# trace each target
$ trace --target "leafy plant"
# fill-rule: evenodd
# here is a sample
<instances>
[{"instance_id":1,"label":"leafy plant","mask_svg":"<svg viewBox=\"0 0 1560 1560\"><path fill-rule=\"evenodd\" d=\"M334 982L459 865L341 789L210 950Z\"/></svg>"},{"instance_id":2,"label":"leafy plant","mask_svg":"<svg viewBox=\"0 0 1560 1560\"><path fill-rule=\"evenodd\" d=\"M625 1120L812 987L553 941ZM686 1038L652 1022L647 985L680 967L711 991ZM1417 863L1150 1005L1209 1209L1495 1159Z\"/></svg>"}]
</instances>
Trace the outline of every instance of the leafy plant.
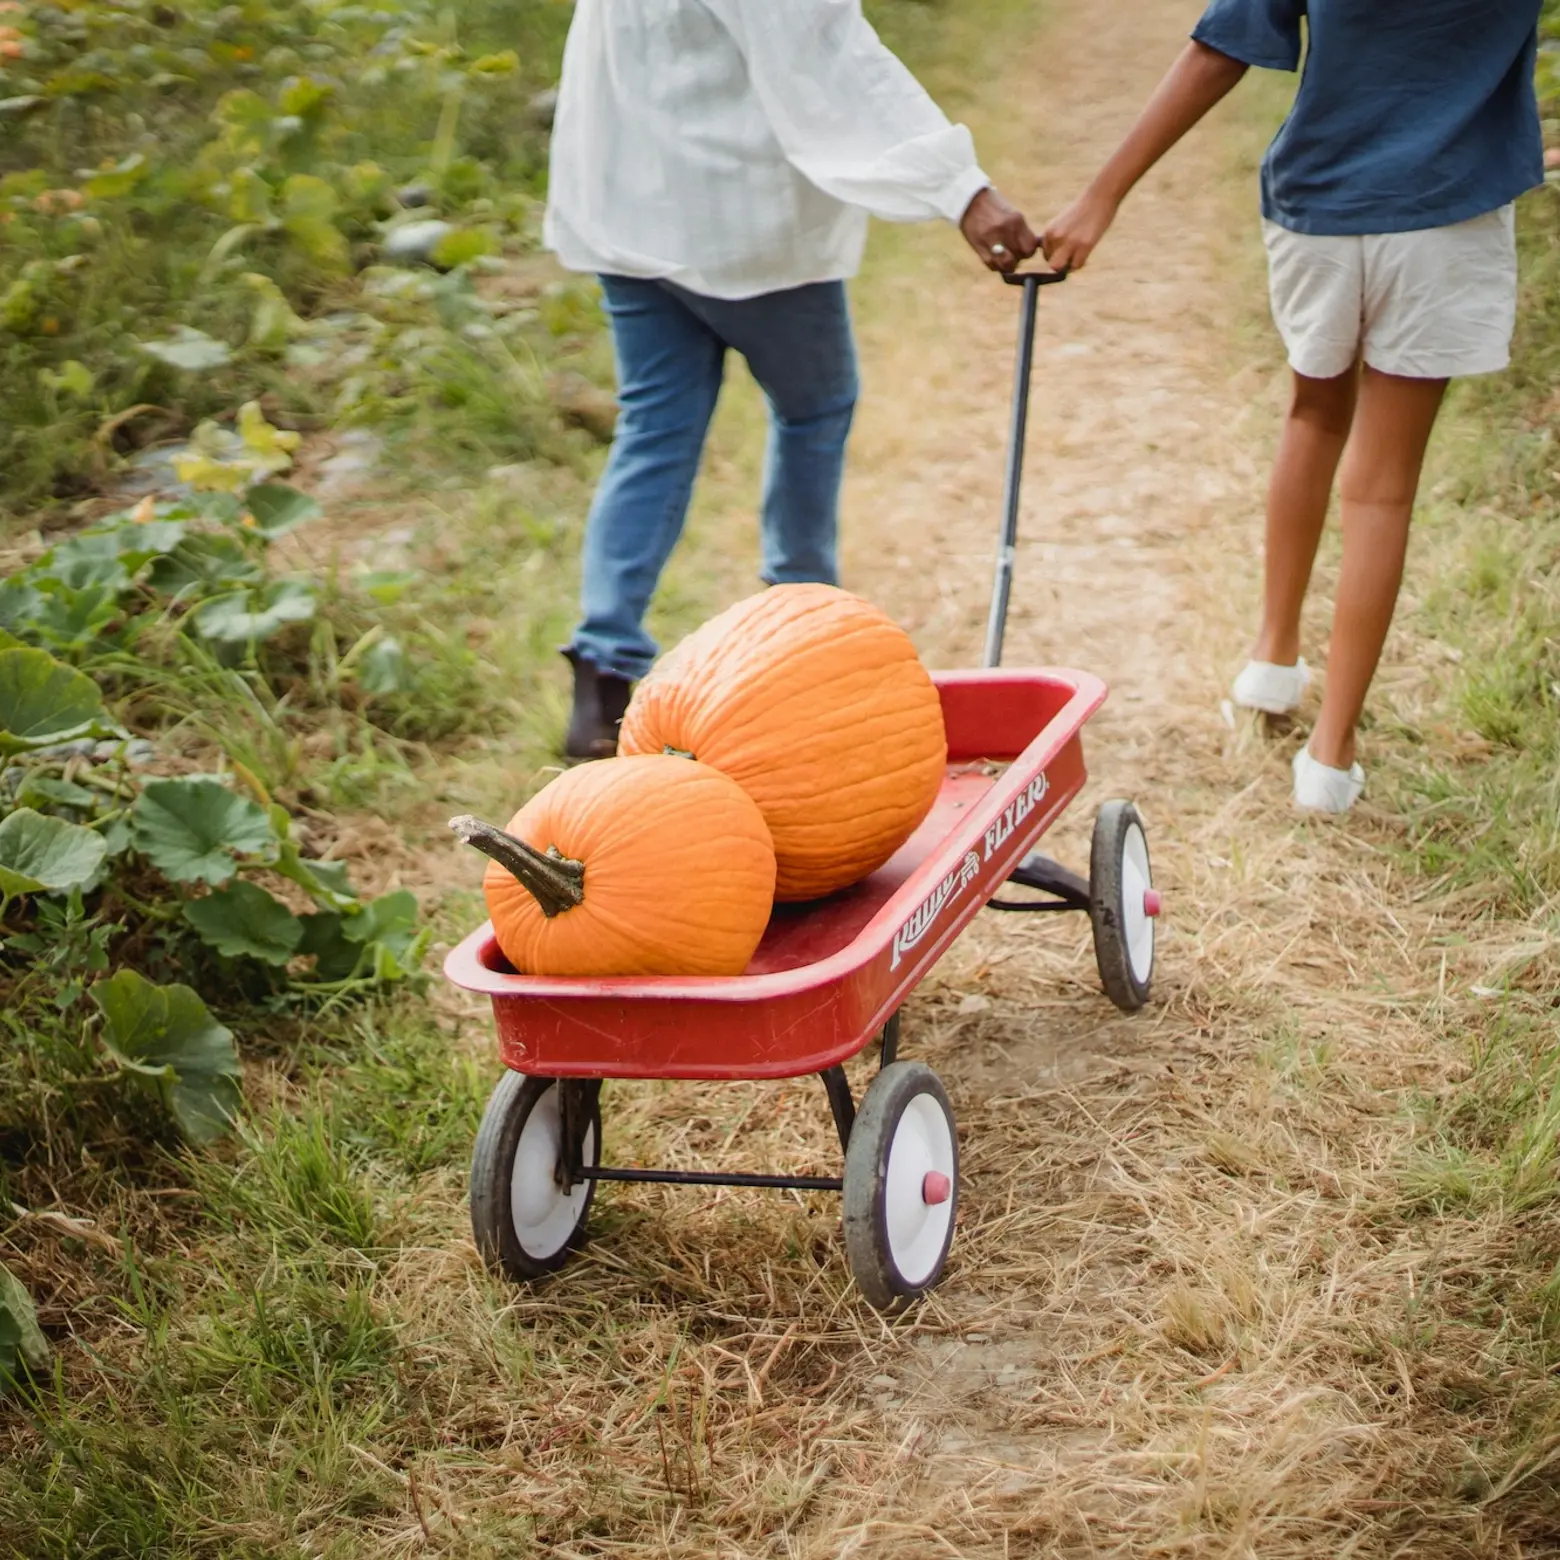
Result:
<instances>
[{"instance_id":1,"label":"leafy plant","mask_svg":"<svg viewBox=\"0 0 1560 1560\"><path fill-rule=\"evenodd\" d=\"M247 856L267 862L274 856L277 840L269 818L259 805L233 793L219 781L204 779L151 781L144 786L131 811L132 844L173 883L223 884L233 877L240 857Z\"/></svg>"},{"instance_id":2,"label":"leafy plant","mask_svg":"<svg viewBox=\"0 0 1560 1560\"><path fill-rule=\"evenodd\" d=\"M26 1289L4 1265L0 1263L0 1392L14 1384L24 1372L40 1376L47 1368L49 1353L48 1343L38 1325L34 1305Z\"/></svg>"},{"instance_id":3,"label":"leafy plant","mask_svg":"<svg viewBox=\"0 0 1560 1560\"><path fill-rule=\"evenodd\" d=\"M269 767L288 777L295 749L284 728L315 709L330 719L346 719L340 699L350 691L357 730L401 690L409 674L397 639L368 617L382 608L366 593L349 627L339 595L327 606L314 582L271 574L273 542L319 515L316 502L274 478L290 449L257 411L242 416L233 442L211 445L199 477L208 490L173 504L144 503L72 535L0 584L6 643L0 650L0 995L34 1046L53 1045L60 1059L53 1086L70 1094L117 1071L162 1103L187 1138L202 1143L224 1127L238 1105L238 1071L232 1036L188 986L167 983L169 974L193 973L211 998L240 1012L333 1004L416 974L427 942L413 897L403 891L366 901L355 892L344 864L309 855L293 813L259 776ZM101 1046L82 1045L78 1007L88 995L102 1016ZM259 724L283 759L272 765L241 734ZM180 773L195 752L208 773Z\"/></svg>"},{"instance_id":4,"label":"leafy plant","mask_svg":"<svg viewBox=\"0 0 1560 1560\"><path fill-rule=\"evenodd\" d=\"M89 678L61 664L42 650L16 647L0 650L0 761L32 748L62 742L103 730L103 701L97 688ZM42 595L30 598L39 604L31 623L47 633ZM13 622L27 621L19 610Z\"/></svg>"},{"instance_id":5,"label":"leafy plant","mask_svg":"<svg viewBox=\"0 0 1560 1560\"><path fill-rule=\"evenodd\" d=\"M225 7L212 0L155 9L82 0L62 10L44 5L6 15L0 73L0 510L69 498L98 486L120 458L172 426L183 430L267 393L301 416L354 415L363 403L413 425L423 413L411 378L433 338L454 379L508 383L512 438L533 445L549 408L518 394L529 345L508 361L463 330L493 320L475 306L450 319L433 295L387 297L370 286L370 267L400 226L434 217L448 230L425 260L461 272L537 243L536 198L545 164L545 123L528 108L529 95L552 80L569 14L562 5L479 1L452 14L430 0L387 0L380 6ZM521 338L545 344L533 311L512 308L501 317Z\"/></svg>"},{"instance_id":6,"label":"leafy plant","mask_svg":"<svg viewBox=\"0 0 1560 1560\"><path fill-rule=\"evenodd\" d=\"M104 1040L111 1057L123 1069L151 1087L165 1103L185 1137L197 1145L208 1142L231 1126L241 1103L239 1062L232 1032L217 1022L198 995L186 985L157 986L128 969L92 987L92 997L104 1020Z\"/></svg>"},{"instance_id":7,"label":"leafy plant","mask_svg":"<svg viewBox=\"0 0 1560 1560\"><path fill-rule=\"evenodd\" d=\"M107 843L100 833L55 817L45 817L29 807L21 807L0 819L0 921L9 900L20 895L81 889L93 881L107 854Z\"/></svg>"}]
</instances>

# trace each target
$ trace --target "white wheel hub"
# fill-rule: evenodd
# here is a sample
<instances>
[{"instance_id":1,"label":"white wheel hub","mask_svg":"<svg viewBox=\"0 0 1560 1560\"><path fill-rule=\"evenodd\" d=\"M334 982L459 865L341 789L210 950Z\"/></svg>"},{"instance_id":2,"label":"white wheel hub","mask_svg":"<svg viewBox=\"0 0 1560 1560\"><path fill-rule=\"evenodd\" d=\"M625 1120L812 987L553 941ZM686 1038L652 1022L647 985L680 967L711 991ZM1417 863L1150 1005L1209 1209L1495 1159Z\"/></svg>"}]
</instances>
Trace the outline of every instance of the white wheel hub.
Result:
<instances>
[{"instance_id":1,"label":"white wheel hub","mask_svg":"<svg viewBox=\"0 0 1560 1560\"><path fill-rule=\"evenodd\" d=\"M1142 986L1146 986L1152 975L1155 943L1155 922L1159 909L1159 897L1152 884L1147 846L1142 829L1135 822L1127 828L1123 837L1121 874L1123 938L1134 978Z\"/></svg>"},{"instance_id":2,"label":"white wheel hub","mask_svg":"<svg viewBox=\"0 0 1560 1560\"><path fill-rule=\"evenodd\" d=\"M583 1181L567 1192L558 1185L555 1173L563 1141L559 1088L555 1084L536 1100L521 1130L514 1157L510 1183L510 1211L515 1233L524 1251L535 1260L548 1260L564 1247L582 1217L590 1191L590 1182ZM596 1162L596 1130L592 1124L584 1135L581 1158L586 1166Z\"/></svg>"},{"instance_id":3,"label":"white wheel hub","mask_svg":"<svg viewBox=\"0 0 1560 1560\"><path fill-rule=\"evenodd\" d=\"M950 1122L935 1097L924 1092L909 1099L895 1127L883 1183L884 1220L889 1252L901 1277L912 1287L927 1282L943 1257L954 1209L951 1193L956 1172L955 1147Z\"/></svg>"}]
</instances>

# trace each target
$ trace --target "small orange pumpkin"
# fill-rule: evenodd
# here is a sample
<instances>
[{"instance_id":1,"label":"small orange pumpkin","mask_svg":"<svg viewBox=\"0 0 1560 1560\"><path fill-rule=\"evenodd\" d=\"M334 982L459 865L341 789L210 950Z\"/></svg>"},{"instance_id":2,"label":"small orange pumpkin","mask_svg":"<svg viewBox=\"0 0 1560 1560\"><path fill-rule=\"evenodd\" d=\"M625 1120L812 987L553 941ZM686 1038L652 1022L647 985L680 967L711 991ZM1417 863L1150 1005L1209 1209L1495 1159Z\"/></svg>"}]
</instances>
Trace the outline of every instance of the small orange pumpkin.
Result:
<instances>
[{"instance_id":1,"label":"small orange pumpkin","mask_svg":"<svg viewBox=\"0 0 1560 1560\"><path fill-rule=\"evenodd\" d=\"M732 780L707 766L660 754L599 761L564 772L527 803L502 831L467 815L450 821L456 834L491 858L484 877L484 892L496 940L517 973L552 976L735 975L745 970L766 928L772 905L776 866L769 833L758 807Z\"/></svg>"},{"instance_id":2,"label":"small orange pumpkin","mask_svg":"<svg viewBox=\"0 0 1560 1560\"><path fill-rule=\"evenodd\" d=\"M620 753L681 753L728 774L755 800L771 830L778 864L776 895L785 902L818 898L864 878L888 860L928 814L944 777L947 747L939 697L909 638L885 613L853 594L825 585L779 585L741 602L684 639L638 686L621 727Z\"/></svg>"}]
</instances>

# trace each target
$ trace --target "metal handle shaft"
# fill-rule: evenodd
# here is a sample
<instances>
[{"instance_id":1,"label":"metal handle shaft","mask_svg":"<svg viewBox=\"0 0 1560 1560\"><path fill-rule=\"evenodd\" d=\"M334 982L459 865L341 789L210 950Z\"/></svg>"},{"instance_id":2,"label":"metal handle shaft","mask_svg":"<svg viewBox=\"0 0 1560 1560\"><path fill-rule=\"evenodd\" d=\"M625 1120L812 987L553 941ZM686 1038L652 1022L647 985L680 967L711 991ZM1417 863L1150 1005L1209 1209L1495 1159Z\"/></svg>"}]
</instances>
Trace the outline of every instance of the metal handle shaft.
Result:
<instances>
[{"instance_id":1,"label":"metal handle shaft","mask_svg":"<svg viewBox=\"0 0 1560 1560\"><path fill-rule=\"evenodd\" d=\"M1005 273L1003 282L1023 289L1005 482L1003 526L986 637L984 665L990 669L1000 665L1013 580L1021 484L1029 400L1039 288L1066 280L1067 270Z\"/></svg>"}]
</instances>

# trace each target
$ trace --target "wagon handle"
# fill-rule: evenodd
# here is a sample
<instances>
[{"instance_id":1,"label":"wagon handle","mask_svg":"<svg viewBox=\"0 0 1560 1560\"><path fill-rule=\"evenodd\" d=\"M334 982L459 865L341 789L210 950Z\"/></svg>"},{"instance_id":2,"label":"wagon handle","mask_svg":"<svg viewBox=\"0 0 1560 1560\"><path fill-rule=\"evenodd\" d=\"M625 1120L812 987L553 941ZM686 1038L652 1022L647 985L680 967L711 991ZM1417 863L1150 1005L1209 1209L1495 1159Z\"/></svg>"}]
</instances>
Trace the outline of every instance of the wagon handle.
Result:
<instances>
[{"instance_id":1,"label":"wagon handle","mask_svg":"<svg viewBox=\"0 0 1560 1560\"><path fill-rule=\"evenodd\" d=\"M1039 288L1065 281L1069 272L1064 268L1056 270L1005 273L1002 280L1008 285L1023 288L1005 482L1003 526L986 637L984 665L990 669L1000 665L1013 579L1024 447L1026 433Z\"/></svg>"}]
</instances>

